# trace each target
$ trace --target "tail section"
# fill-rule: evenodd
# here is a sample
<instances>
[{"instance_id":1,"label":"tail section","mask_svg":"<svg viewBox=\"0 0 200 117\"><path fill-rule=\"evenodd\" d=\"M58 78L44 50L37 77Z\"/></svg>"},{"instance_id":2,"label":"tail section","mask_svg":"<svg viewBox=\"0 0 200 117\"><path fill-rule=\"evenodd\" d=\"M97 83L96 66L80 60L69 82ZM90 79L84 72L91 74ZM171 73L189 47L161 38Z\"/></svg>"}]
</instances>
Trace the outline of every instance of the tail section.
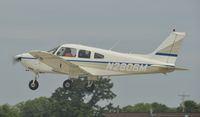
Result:
<instances>
[{"instance_id":1,"label":"tail section","mask_svg":"<svg viewBox=\"0 0 200 117\"><path fill-rule=\"evenodd\" d=\"M182 42L186 34L185 32L172 32L162 44L152 53L151 54L151 58L162 62L168 63L174 65L178 56L179 51L182 44Z\"/></svg>"}]
</instances>

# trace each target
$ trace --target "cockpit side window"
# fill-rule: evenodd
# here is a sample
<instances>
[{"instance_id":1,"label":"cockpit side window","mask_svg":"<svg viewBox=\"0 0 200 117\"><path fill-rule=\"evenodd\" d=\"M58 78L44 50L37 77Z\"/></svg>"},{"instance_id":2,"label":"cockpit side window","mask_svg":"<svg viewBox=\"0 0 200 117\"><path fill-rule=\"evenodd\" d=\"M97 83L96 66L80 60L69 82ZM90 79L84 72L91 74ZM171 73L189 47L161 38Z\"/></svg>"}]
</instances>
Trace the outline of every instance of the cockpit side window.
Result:
<instances>
[{"instance_id":1,"label":"cockpit side window","mask_svg":"<svg viewBox=\"0 0 200 117\"><path fill-rule=\"evenodd\" d=\"M63 56L64 54L65 48L63 47L61 47L57 53L58 56Z\"/></svg>"},{"instance_id":2,"label":"cockpit side window","mask_svg":"<svg viewBox=\"0 0 200 117\"><path fill-rule=\"evenodd\" d=\"M94 56L95 59L104 59L104 55L97 53L95 53Z\"/></svg>"},{"instance_id":3,"label":"cockpit side window","mask_svg":"<svg viewBox=\"0 0 200 117\"><path fill-rule=\"evenodd\" d=\"M87 50L79 50L79 52L78 57L81 58L90 58L91 52Z\"/></svg>"},{"instance_id":4,"label":"cockpit side window","mask_svg":"<svg viewBox=\"0 0 200 117\"><path fill-rule=\"evenodd\" d=\"M76 57L76 49L73 48L64 47L60 48L60 49L57 53L58 56L73 57Z\"/></svg>"}]
</instances>

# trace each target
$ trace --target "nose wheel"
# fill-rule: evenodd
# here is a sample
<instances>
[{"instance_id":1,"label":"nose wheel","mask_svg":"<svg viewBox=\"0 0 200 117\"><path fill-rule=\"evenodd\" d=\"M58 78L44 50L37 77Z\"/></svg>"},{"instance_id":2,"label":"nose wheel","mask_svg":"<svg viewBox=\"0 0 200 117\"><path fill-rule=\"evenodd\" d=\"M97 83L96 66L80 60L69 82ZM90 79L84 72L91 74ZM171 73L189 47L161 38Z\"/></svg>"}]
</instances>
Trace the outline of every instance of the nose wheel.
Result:
<instances>
[{"instance_id":1,"label":"nose wheel","mask_svg":"<svg viewBox=\"0 0 200 117\"><path fill-rule=\"evenodd\" d=\"M37 80L31 80L29 83L29 88L32 90L36 90L39 86L39 84Z\"/></svg>"},{"instance_id":2,"label":"nose wheel","mask_svg":"<svg viewBox=\"0 0 200 117\"><path fill-rule=\"evenodd\" d=\"M35 75L35 79L30 81L29 84L29 88L32 90L36 90L39 86L39 81L38 83L37 79L39 76L39 74L37 72Z\"/></svg>"}]
</instances>

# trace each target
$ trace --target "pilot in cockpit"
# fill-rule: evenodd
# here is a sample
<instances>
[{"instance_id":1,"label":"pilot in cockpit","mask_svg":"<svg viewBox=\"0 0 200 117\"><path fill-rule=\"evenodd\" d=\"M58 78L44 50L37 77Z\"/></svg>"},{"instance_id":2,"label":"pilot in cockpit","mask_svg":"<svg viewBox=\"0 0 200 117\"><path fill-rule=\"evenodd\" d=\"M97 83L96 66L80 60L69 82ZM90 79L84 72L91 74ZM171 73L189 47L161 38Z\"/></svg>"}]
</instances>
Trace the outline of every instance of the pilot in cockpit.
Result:
<instances>
[{"instance_id":1,"label":"pilot in cockpit","mask_svg":"<svg viewBox=\"0 0 200 117\"><path fill-rule=\"evenodd\" d=\"M74 57L72 53L71 54L71 49L70 48L66 48L64 54L64 56L69 57Z\"/></svg>"}]
</instances>

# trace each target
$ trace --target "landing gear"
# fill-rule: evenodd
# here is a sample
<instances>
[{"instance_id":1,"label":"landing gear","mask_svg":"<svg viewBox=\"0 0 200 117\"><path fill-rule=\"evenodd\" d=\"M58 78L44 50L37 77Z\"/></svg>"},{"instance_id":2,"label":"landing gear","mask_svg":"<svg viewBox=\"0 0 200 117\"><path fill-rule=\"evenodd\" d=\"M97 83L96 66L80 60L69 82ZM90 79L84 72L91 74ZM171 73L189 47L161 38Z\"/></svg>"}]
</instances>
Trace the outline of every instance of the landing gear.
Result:
<instances>
[{"instance_id":1,"label":"landing gear","mask_svg":"<svg viewBox=\"0 0 200 117\"><path fill-rule=\"evenodd\" d=\"M85 86L86 89L90 92L92 92L94 90L95 86L96 85L92 82L94 81L88 81L88 82Z\"/></svg>"},{"instance_id":2,"label":"landing gear","mask_svg":"<svg viewBox=\"0 0 200 117\"><path fill-rule=\"evenodd\" d=\"M69 80L65 80L63 83L63 87L67 90L71 89L72 87L72 80L68 79Z\"/></svg>"},{"instance_id":3,"label":"landing gear","mask_svg":"<svg viewBox=\"0 0 200 117\"><path fill-rule=\"evenodd\" d=\"M36 90L39 86L39 82L37 80L39 77L39 73L35 73L35 79L30 81L29 84L29 88L32 90Z\"/></svg>"},{"instance_id":4,"label":"landing gear","mask_svg":"<svg viewBox=\"0 0 200 117\"><path fill-rule=\"evenodd\" d=\"M29 83L29 88L32 90L36 90L39 86L39 84L37 80L31 80Z\"/></svg>"},{"instance_id":5,"label":"landing gear","mask_svg":"<svg viewBox=\"0 0 200 117\"><path fill-rule=\"evenodd\" d=\"M63 88L67 90L68 90L72 89L73 83L73 80L72 79L68 79L64 81L63 84ZM84 87L85 88L90 92L92 92L94 90L95 86L95 83L94 85L93 81L88 80ZM76 81L74 79L74 81L75 83ZM81 81L81 80L80 79L80 81ZM78 83L76 83L76 84L77 84Z\"/></svg>"}]
</instances>

